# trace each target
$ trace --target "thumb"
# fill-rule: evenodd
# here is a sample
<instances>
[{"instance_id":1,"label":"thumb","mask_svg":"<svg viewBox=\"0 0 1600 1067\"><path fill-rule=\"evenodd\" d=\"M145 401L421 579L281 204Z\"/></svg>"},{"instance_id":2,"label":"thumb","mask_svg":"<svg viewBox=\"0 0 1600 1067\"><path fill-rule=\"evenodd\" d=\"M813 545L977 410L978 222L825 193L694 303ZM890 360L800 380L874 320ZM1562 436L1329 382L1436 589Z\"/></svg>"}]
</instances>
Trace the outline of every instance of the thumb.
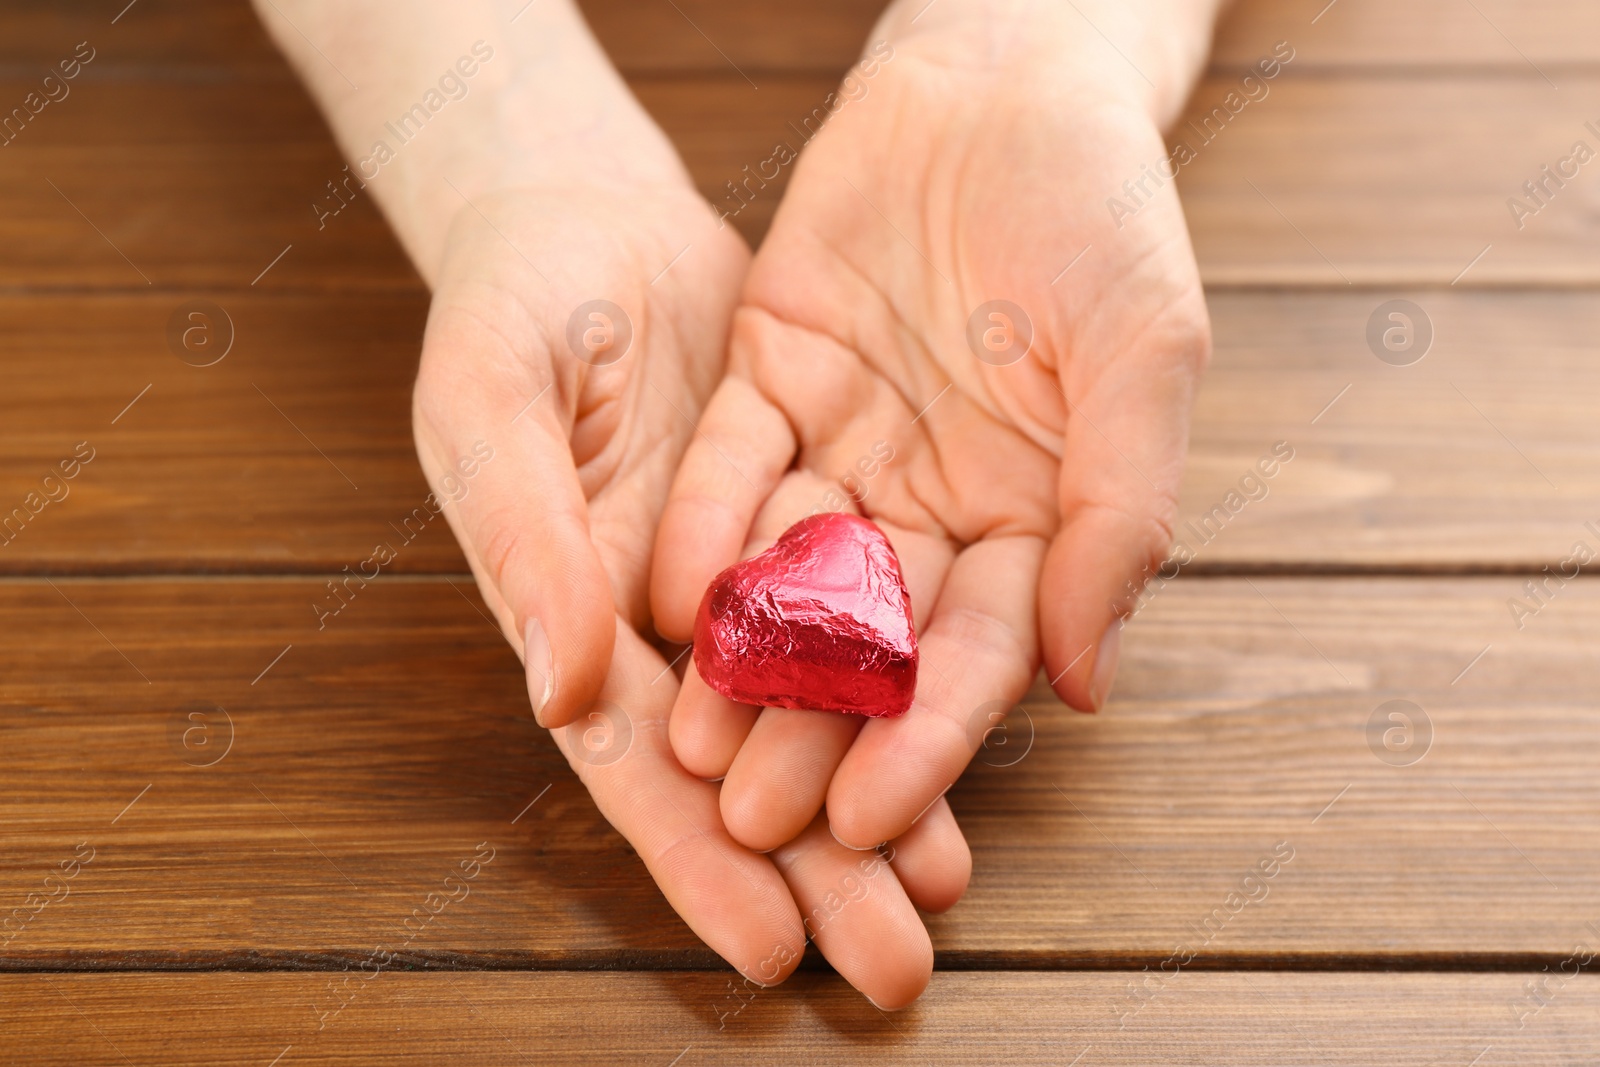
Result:
<instances>
[{"instance_id":1,"label":"thumb","mask_svg":"<svg viewBox=\"0 0 1600 1067\"><path fill-rule=\"evenodd\" d=\"M1060 472L1061 526L1047 553L1041 578L1040 625L1047 676L1059 697L1080 711L1097 711L1105 701L1116 673L1122 626L1148 579L1162 567L1171 541L1195 384L1209 353L1209 333L1202 305L1197 322L1156 333L1145 352L1113 361L1081 399L1070 399L1063 459Z\"/></svg>"},{"instance_id":2,"label":"thumb","mask_svg":"<svg viewBox=\"0 0 1600 1067\"><path fill-rule=\"evenodd\" d=\"M494 387L458 370L469 362L481 367L486 360L464 358L461 346L475 339L431 326L414 396L414 427L421 464L467 557L485 601L505 635L524 661L533 713L542 727L553 728L569 725L598 694L610 664L616 634L612 586L591 539L586 498L574 467L568 438L557 405L558 387Z\"/></svg>"}]
</instances>

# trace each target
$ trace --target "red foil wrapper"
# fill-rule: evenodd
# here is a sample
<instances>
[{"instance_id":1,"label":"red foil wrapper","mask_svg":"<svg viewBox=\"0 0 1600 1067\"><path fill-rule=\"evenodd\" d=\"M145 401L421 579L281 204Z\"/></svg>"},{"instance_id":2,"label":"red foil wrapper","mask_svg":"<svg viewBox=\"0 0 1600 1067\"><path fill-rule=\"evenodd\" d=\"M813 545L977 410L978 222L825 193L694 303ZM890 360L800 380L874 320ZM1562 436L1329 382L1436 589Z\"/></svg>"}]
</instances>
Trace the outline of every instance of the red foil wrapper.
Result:
<instances>
[{"instance_id":1,"label":"red foil wrapper","mask_svg":"<svg viewBox=\"0 0 1600 1067\"><path fill-rule=\"evenodd\" d=\"M846 712L875 717L903 715L914 697L918 652L909 599L896 555L882 532L872 522L852 515L828 513L809 517L789 528L768 551L724 570L710 585L697 613L694 636L694 659L700 677L716 691L736 701L753 705Z\"/></svg>"}]
</instances>

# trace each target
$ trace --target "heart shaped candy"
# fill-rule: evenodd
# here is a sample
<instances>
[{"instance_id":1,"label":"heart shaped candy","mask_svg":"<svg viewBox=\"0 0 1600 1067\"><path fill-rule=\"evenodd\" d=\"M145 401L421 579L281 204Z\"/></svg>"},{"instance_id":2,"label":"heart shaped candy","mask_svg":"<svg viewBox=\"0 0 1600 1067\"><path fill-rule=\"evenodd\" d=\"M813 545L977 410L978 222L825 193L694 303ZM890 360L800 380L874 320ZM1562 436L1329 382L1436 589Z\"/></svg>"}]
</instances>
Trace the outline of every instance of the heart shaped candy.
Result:
<instances>
[{"instance_id":1,"label":"heart shaped candy","mask_svg":"<svg viewBox=\"0 0 1600 1067\"><path fill-rule=\"evenodd\" d=\"M736 701L762 706L839 711L876 717L902 715L912 704L919 658L909 599L895 552L881 531L870 521L849 514L821 513L794 524L767 551L724 570L710 583L695 622L694 657L699 676L716 691Z\"/></svg>"}]
</instances>

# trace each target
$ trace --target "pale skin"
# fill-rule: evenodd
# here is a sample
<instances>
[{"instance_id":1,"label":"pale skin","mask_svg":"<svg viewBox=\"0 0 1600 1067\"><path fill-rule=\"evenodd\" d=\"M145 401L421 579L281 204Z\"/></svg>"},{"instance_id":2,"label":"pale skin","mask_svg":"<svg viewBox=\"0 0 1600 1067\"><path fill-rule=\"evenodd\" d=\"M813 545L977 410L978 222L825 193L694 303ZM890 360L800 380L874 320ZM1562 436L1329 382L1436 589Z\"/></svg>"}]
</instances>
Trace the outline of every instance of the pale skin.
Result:
<instances>
[{"instance_id":1,"label":"pale skin","mask_svg":"<svg viewBox=\"0 0 1600 1067\"><path fill-rule=\"evenodd\" d=\"M1066 702L1088 711L1103 704L1115 672L1120 612L1168 547L1193 389L1210 351L1206 312L1182 214L1170 182L1119 230L1104 203L1164 153L1159 129L1175 117L1207 53L1217 0L1078 0L1073 6L945 0L891 5L871 36L894 53L802 153L770 234L756 257L698 194L670 144L631 97L568 0L519 3L257 0L263 22L306 81L353 162L480 40L493 49L453 99L367 183L434 296L413 403L421 466L435 488L478 440L497 450L447 514L489 607L526 666L532 705L605 815L639 852L667 899L696 933L752 982L770 986L791 974L809 934L839 973L882 1008L904 1007L927 986L934 957L920 914L952 907L968 884L971 856L944 796L982 739L974 709L1019 698L1041 666ZM895 720L739 706L711 692L690 667L680 683L647 635L686 641L706 582L817 506L880 440L896 450L852 508L879 523L901 555L921 641L922 666L913 710ZM1021 306L1033 329L1028 355L1003 367L979 361L966 341L968 316L995 298ZM634 334L626 356L603 367L577 357L566 341L569 315L597 297L626 309ZM615 763L593 762L579 737L596 698L625 709L633 742ZM889 862L862 862L880 842Z\"/></svg>"}]
</instances>

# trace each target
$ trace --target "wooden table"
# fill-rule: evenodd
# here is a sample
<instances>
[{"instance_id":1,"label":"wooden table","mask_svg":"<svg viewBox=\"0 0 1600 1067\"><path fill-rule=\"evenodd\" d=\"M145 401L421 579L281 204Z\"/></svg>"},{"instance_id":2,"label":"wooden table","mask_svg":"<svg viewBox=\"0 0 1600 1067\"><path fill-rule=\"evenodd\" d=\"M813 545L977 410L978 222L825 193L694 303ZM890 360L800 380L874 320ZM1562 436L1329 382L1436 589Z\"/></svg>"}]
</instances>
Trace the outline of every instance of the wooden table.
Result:
<instances>
[{"instance_id":1,"label":"wooden table","mask_svg":"<svg viewBox=\"0 0 1600 1067\"><path fill-rule=\"evenodd\" d=\"M1116 697L1099 717L1073 716L1037 686L1004 752L987 752L950 795L976 858L969 897L932 925L939 970L919 1005L885 1017L820 965L752 999L674 915L526 712L521 671L484 612L448 530L430 526L323 631L309 605L425 497L408 430L408 395L428 298L369 201L360 198L319 229L312 204L343 166L321 122L242 4L89 0L79 4L12 3L0 16L0 104L9 110L85 40L95 57L0 153L0 514L24 505L0 550L0 901L16 919L0 937L0 1061L38 1063L626 1062L1391 1064L1593 1063L1600 1040L1600 794L1596 677L1600 595L1589 580L1524 585L1600 542L1600 163L1591 163L1519 226L1506 202L1581 140L1600 148L1600 9L1589 0L1244 0L1227 22L1190 117L1205 116L1276 41L1290 41L1295 60L1182 171L1181 186L1215 320L1217 355L1198 407L1182 515L1224 526L1130 624ZM595 27L712 197L827 92L868 32L873 4L593 0ZM1426 358L1368 345L1369 320L1392 300L1412 301L1432 328ZM233 344L212 366L168 340L202 300L226 310ZM1231 488L1280 440L1294 449L1264 497L1215 519ZM476 875L426 926L410 918L465 863ZM758 240L777 197L766 195L736 220Z\"/></svg>"}]
</instances>

